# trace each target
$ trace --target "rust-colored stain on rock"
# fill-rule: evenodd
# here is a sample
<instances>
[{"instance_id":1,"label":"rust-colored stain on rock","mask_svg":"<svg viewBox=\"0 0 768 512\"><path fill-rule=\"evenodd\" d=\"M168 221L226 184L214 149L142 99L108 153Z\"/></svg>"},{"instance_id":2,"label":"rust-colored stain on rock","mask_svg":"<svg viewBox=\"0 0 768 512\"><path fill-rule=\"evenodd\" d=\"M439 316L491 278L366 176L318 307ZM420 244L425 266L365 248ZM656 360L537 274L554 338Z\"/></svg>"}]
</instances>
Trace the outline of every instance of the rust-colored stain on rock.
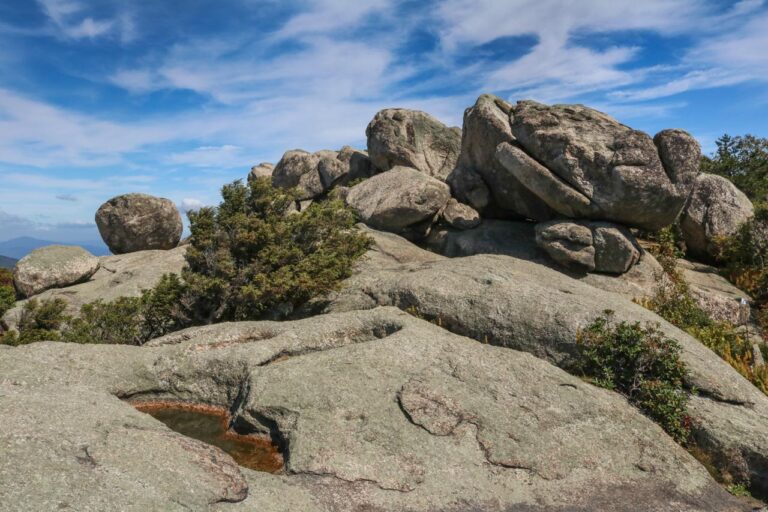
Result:
<instances>
[{"instance_id":1,"label":"rust-colored stain on rock","mask_svg":"<svg viewBox=\"0 0 768 512\"><path fill-rule=\"evenodd\" d=\"M240 466L259 471L278 474L283 469L284 459L279 447L267 436L250 434L246 435L237 433L230 428L231 416L227 409L210 405L168 400L157 400L155 401L134 401L130 402L136 409L152 416L165 424L174 431L220 448L231 456Z\"/></svg>"}]
</instances>

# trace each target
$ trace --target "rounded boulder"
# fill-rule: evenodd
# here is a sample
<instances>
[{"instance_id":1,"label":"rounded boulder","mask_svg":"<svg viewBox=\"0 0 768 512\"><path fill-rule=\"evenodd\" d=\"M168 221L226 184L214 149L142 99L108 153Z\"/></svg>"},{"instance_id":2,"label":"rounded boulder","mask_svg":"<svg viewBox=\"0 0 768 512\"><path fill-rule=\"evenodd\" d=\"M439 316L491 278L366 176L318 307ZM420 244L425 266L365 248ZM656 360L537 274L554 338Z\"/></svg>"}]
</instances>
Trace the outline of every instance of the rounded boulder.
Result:
<instances>
[{"instance_id":1,"label":"rounded boulder","mask_svg":"<svg viewBox=\"0 0 768 512\"><path fill-rule=\"evenodd\" d=\"M183 227L180 213L171 200L138 193L133 193L115 197L101 205L96 214L95 220L103 240L114 254L122 254L145 250L168 250L177 246L180 240Z\"/></svg>"},{"instance_id":2,"label":"rounded boulder","mask_svg":"<svg viewBox=\"0 0 768 512\"><path fill-rule=\"evenodd\" d=\"M30 297L52 288L60 288L65 287L88 280L100 267L99 259L81 247L75 246L51 245L34 250L17 263L14 270L14 284L19 293L26 297Z\"/></svg>"}]
</instances>

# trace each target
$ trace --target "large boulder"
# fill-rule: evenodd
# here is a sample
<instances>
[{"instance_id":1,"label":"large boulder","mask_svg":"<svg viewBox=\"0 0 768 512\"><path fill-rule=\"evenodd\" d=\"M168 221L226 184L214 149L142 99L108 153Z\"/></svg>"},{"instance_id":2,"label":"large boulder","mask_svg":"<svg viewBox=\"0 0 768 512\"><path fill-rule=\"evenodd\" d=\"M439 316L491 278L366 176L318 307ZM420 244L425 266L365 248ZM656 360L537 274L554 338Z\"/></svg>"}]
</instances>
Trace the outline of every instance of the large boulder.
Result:
<instances>
[{"instance_id":1,"label":"large boulder","mask_svg":"<svg viewBox=\"0 0 768 512\"><path fill-rule=\"evenodd\" d=\"M461 145L461 132L459 128L446 126L430 115L420 111L401 109L386 109L377 113L366 129L368 151L373 165L381 171L387 171L397 166L412 167L429 176L444 180L455 167Z\"/></svg>"},{"instance_id":2,"label":"large boulder","mask_svg":"<svg viewBox=\"0 0 768 512\"><path fill-rule=\"evenodd\" d=\"M299 192L299 200L306 200L316 198L338 185L343 185L349 182L370 177L373 173L372 166L365 152L358 151L346 145L340 151L324 150L312 153L301 150L291 150L286 152L271 173L273 186L281 188L297 188Z\"/></svg>"},{"instance_id":3,"label":"large boulder","mask_svg":"<svg viewBox=\"0 0 768 512\"><path fill-rule=\"evenodd\" d=\"M579 222L557 220L536 224L536 244L555 261L568 268L578 271L623 274L640 260L641 250L636 240L626 228L605 222Z\"/></svg>"},{"instance_id":4,"label":"large boulder","mask_svg":"<svg viewBox=\"0 0 768 512\"><path fill-rule=\"evenodd\" d=\"M499 97L483 93L477 100L474 106L467 109L464 114L460 157L457 166L448 179L455 197L479 210L496 216L530 218L540 220L546 220L553 216L552 210L536 195L525 186L496 159L496 147L502 143L512 143L515 139L511 132L510 116L513 106Z\"/></svg>"},{"instance_id":5,"label":"large boulder","mask_svg":"<svg viewBox=\"0 0 768 512\"><path fill-rule=\"evenodd\" d=\"M167 250L176 247L179 243L183 228L182 221L179 211L171 200L138 193L132 193L115 197L101 205L94 217L103 240L115 255L147 250Z\"/></svg>"},{"instance_id":6,"label":"large boulder","mask_svg":"<svg viewBox=\"0 0 768 512\"><path fill-rule=\"evenodd\" d=\"M180 274L186 262L184 257L187 247L182 246L166 251L140 251L122 255L116 255L97 258L98 269L87 281L61 288L52 288L37 294L35 298L41 300L63 299L67 304L66 314L77 316L82 305L98 300L110 302L121 297L136 297L141 295L142 290L154 287L164 274L171 273ZM20 319L25 301L18 301L16 306L7 312L0 320L10 327L15 328Z\"/></svg>"},{"instance_id":7,"label":"large boulder","mask_svg":"<svg viewBox=\"0 0 768 512\"><path fill-rule=\"evenodd\" d=\"M680 220L680 225L685 243L690 254L698 258L710 260L716 256L716 242L718 238L726 237L734 234L742 224L754 215L754 208L749 198L727 179L713 174L701 174L696 178L694 189L686 205Z\"/></svg>"},{"instance_id":8,"label":"large boulder","mask_svg":"<svg viewBox=\"0 0 768 512\"><path fill-rule=\"evenodd\" d=\"M593 386L525 353L479 344L389 307L372 311L322 316L294 322L245 322L193 328L161 338L144 347L42 343L6 350L0 360L0 407L5 426L0 432L0 494L8 510L128 510L393 511L478 510L493 512L524 510L647 512L662 510L735 512L749 510L750 502L728 495L690 455L617 394ZM231 423L240 430L268 436L281 446L286 466L280 475L238 468L224 452L180 435L130 405L160 399L206 404L231 410Z\"/></svg>"},{"instance_id":9,"label":"large boulder","mask_svg":"<svg viewBox=\"0 0 768 512\"><path fill-rule=\"evenodd\" d=\"M615 320L656 326L665 335L677 341L682 348L681 356L689 371L684 385L699 390L691 414L695 437L706 441L708 452L720 469L747 483L755 494L768 497L768 398L724 361L697 340L648 310L617 294L603 291L538 264L511 257L481 255L464 258L456 258L422 264L412 264L380 269L367 267L348 280L338 296L331 299L325 309L330 312L393 305L435 322L455 333L471 337L482 342L528 352L566 369L578 368L578 333L607 309L613 310Z\"/></svg>"},{"instance_id":10,"label":"large boulder","mask_svg":"<svg viewBox=\"0 0 768 512\"><path fill-rule=\"evenodd\" d=\"M697 140L684 130L678 129L665 129L656 134L653 139L659 153L663 165L672 182L681 184L684 189L692 190L694 181L699 174L701 155L701 147Z\"/></svg>"},{"instance_id":11,"label":"large boulder","mask_svg":"<svg viewBox=\"0 0 768 512\"><path fill-rule=\"evenodd\" d=\"M364 223L376 229L398 233L405 232L410 228L425 224L429 225L450 198L450 190L446 184L415 169L407 167L396 167L388 171L377 175L351 188L346 198L347 202Z\"/></svg>"},{"instance_id":12,"label":"large boulder","mask_svg":"<svg viewBox=\"0 0 768 512\"><path fill-rule=\"evenodd\" d=\"M33 296L51 288L63 288L89 279L99 269L99 259L81 247L75 246L53 245L36 249L18 261L14 269L14 283L17 291L25 297Z\"/></svg>"},{"instance_id":13,"label":"large boulder","mask_svg":"<svg viewBox=\"0 0 768 512\"><path fill-rule=\"evenodd\" d=\"M671 170L665 169L653 140L646 134L623 125L605 114L581 105L545 105L531 101L520 101L511 111L511 132L515 139L515 144L505 143L500 161L515 178L556 212L567 217L602 219L654 231L672 223L681 211L691 189L693 179L699 167L688 160L693 154L689 145L684 146L685 151L669 156L676 146L663 137L661 145Z\"/></svg>"}]
</instances>

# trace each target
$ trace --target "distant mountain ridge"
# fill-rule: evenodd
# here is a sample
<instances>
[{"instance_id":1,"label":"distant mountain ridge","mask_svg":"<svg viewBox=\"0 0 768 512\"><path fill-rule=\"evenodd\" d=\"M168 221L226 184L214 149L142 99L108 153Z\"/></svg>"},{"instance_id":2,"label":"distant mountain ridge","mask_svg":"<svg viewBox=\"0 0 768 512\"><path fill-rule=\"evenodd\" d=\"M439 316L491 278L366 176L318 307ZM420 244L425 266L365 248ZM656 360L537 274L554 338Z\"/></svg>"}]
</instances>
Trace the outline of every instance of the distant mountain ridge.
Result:
<instances>
[{"instance_id":1,"label":"distant mountain ridge","mask_svg":"<svg viewBox=\"0 0 768 512\"><path fill-rule=\"evenodd\" d=\"M18 260L16 259L0 255L0 268L2 268L13 269L15 265Z\"/></svg>"},{"instance_id":2,"label":"distant mountain ridge","mask_svg":"<svg viewBox=\"0 0 768 512\"><path fill-rule=\"evenodd\" d=\"M35 249L49 245L75 245L80 246L87 250L96 256L102 256L111 254L107 246L102 243L87 242L83 243L71 242L61 242L39 239L31 237L19 237L13 239L0 242L0 254L10 258L21 259Z\"/></svg>"}]
</instances>

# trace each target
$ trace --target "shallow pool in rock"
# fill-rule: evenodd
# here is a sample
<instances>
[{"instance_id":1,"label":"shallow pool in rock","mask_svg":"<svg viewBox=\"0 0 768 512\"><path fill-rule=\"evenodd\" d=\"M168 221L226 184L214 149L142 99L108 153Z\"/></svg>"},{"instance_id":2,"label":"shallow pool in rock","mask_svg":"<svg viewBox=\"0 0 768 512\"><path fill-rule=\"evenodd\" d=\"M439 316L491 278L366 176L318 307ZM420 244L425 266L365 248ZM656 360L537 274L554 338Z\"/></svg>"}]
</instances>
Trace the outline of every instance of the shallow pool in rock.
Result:
<instances>
[{"instance_id":1,"label":"shallow pool in rock","mask_svg":"<svg viewBox=\"0 0 768 512\"><path fill-rule=\"evenodd\" d=\"M254 470L272 473L280 472L283 468L284 461L278 446L267 437L249 434L240 434L230 429L230 415L226 409L204 405L170 402L135 402L131 404L138 410L154 417L176 432L218 447L230 455L239 465Z\"/></svg>"}]
</instances>

